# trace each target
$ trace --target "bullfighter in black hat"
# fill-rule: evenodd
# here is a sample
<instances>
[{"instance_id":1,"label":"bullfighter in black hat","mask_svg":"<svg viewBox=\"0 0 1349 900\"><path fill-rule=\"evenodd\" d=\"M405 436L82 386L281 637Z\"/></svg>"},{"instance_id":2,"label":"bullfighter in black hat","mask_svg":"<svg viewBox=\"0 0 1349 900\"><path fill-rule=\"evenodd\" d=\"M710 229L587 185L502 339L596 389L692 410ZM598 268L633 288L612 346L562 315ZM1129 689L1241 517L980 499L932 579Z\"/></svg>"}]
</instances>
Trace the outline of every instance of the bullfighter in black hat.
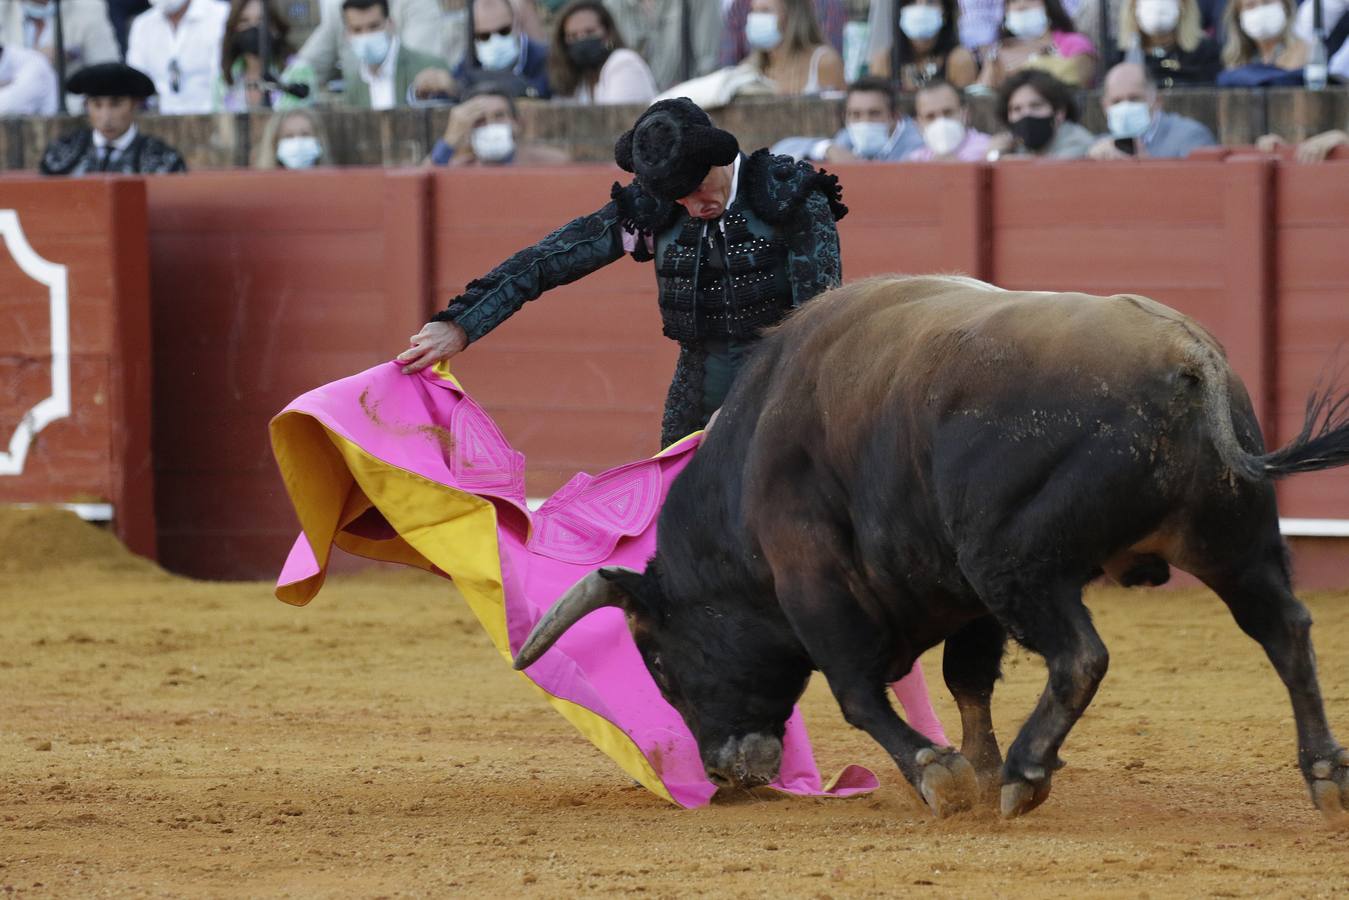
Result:
<instances>
[{"instance_id":1,"label":"bullfighter in black hat","mask_svg":"<svg viewBox=\"0 0 1349 900\"><path fill-rule=\"evenodd\" d=\"M595 213L577 218L473 282L411 340L412 346L397 358L409 374L463 350L546 290L574 281L630 253L638 261L654 260L664 335L678 341L681 350L662 419L662 447L704 426L722 402L745 355L764 329L781 321L790 310L842 282L836 221L846 213L836 177L761 149L746 157L732 134L715 127L705 112L685 97L654 103L615 144L617 165L637 176L628 186L614 185L609 203Z\"/></svg>"},{"instance_id":2,"label":"bullfighter in black hat","mask_svg":"<svg viewBox=\"0 0 1349 900\"><path fill-rule=\"evenodd\" d=\"M67 92L84 95L89 126L55 140L47 146L39 166L42 174L76 176L101 173L138 174L186 171L186 165L178 151L159 139L139 132L135 121L138 108L156 91L150 78L135 68L119 63L106 63L84 67L67 81Z\"/></svg>"}]
</instances>

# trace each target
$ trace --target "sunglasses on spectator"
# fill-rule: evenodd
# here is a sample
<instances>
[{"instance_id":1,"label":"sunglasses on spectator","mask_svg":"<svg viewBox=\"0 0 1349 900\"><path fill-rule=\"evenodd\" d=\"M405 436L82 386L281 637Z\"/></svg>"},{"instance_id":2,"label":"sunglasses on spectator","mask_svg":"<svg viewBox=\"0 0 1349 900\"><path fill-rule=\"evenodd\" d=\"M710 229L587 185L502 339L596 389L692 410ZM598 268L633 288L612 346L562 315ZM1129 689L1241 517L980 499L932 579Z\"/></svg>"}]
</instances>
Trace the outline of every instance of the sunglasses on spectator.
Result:
<instances>
[{"instance_id":1,"label":"sunglasses on spectator","mask_svg":"<svg viewBox=\"0 0 1349 900\"><path fill-rule=\"evenodd\" d=\"M475 32L475 39L478 41L486 41L494 34L505 37L510 35L513 30L513 25L507 25L493 32Z\"/></svg>"},{"instance_id":2,"label":"sunglasses on spectator","mask_svg":"<svg viewBox=\"0 0 1349 900\"><path fill-rule=\"evenodd\" d=\"M177 94L181 89L181 69L178 60L172 57L168 65L169 83L171 92Z\"/></svg>"}]
</instances>

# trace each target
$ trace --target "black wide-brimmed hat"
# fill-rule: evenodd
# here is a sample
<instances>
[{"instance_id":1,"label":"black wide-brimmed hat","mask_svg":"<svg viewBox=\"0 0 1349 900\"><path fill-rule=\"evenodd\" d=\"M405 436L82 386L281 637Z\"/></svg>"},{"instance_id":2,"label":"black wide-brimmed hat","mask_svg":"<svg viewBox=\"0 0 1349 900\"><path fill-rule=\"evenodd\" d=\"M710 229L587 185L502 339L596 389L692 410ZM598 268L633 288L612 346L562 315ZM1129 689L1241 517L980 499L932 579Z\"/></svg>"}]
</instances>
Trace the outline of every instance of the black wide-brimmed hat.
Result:
<instances>
[{"instance_id":1,"label":"black wide-brimmed hat","mask_svg":"<svg viewBox=\"0 0 1349 900\"><path fill-rule=\"evenodd\" d=\"M154 84L148 76L136 68L117 62L110 62L85 67L67 79L66 90L71 93L92 97L129 97L144 99L157 93Z\"/></svg>"},{"instance_id":2,"label":"black wide-brimmed hat","mask_svg":"<svg viewBox=\"0 0 1349 900\"><path fill-rule=\"evenodd\" d=\"M714 126L705 111L686 97L656 102L640 116L633 128L619 138L615 146L615 159L620 168L636 174L639 182L649 193L667 200L677 200L694 192L707 176L711 167L732 164L739 152L738 142L732 134Z\"/></svg>"}]
</instances>

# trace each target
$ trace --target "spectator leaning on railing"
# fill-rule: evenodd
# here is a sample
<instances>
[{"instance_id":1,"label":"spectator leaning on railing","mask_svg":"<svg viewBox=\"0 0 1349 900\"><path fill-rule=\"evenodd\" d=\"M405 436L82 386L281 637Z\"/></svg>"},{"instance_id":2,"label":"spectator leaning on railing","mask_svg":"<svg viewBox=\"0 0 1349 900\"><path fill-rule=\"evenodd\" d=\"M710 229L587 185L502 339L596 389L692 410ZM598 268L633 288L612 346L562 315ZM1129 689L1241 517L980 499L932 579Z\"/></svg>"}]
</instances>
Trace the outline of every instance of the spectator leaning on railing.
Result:
<instances>
[{"instance_id":1,"label":"spectator leaning on railing","mask_svg":"<svg viewBox=\"0 0 1349 900\"><path fill-rule=\"evenodd\" d=\"M995 159L1003 155L1064 159L1083 158L1096 140L1091 133L1077 122L1078 114L1071 88L1043 70L1027 68L1020 71L1008 78L999 92L999 112L1010 131L991 138L989 158Z\"/></svg>"},{"instance_id":2,"label":"spectator leaning on railing","mask_svg":"<svg viewBox=\"0 0 1349 900\"><path fill-rule=\"evenodd\" d=\"M964 94L947 82L933 81L920 88L915 95L915 118L923 136L924 146L911 151L904 159L911 162L944 161L982 161L986 159L990 144L990 136L969 127L968 111Z\"/></svg>"},{"instance_id":3,"label":"spectator leaning on railing","mask_svg":"<svg viewBox=\"0 0 1349 900\"><path fill-rule=\"evenodd\" d=\"M312 103L316 98L317 87L312 69L296 56L288 40L289 24L270 0L231 0L222 47L222 55L215 88L214 107L217 111L237 112L267 106L278 109L289 109ZM264 74L261 54L261 33L264 7L267 19L269 68ZM303 99L272 86L277 79L289 84L303 85L308 92ZM285 69L286 79L278 79L276 73Z\"/></svg>"},{"instance_id":4,"label":"spectator leaning on railing","mask_svg":"<svg viewBox=\"0 0 1349 900\"><path fill-rule=\"evenodd\" d=\"M102 173L117 174L148 174L186 171L186 165L179 152L161 140L139 132L136 122L137 112L145 100L154 93L154 83L143 73L122 63L104 63L84 68L66 82L69 93L84 95L88 126L54 140L44 151L38 170L44 175L77 176Z\"/></svg>"},{"instance_id":5,"label":"spectator leaning on railing","mask_svg":"<svg viewBox=\"0 0 1349 900\"><path fill-rule=\"evenodd\" d=\"M57 112L58 95L56 75L51 65L42 53L17 45L0 45L0 116L53 115Z\"/></svg>"},{"instance_id":6,"label":"spectator leaning on railing","mask_svg":"<svg viewBox=\"0 0 1349 900\"><path fill-rule=\"evenodd\" d=\"M63 40L67 79L86 65L119 61L120 52L108 14L107 4L101 0L61 0ZM0 28L0 44L25 47L42 52L55 68L55 0L9 0L4 5L3 24Z\"/></svg>"},{"instance_id":7,"label":"spectator leaning on railing","mask_svg":"<svg viewBox=\"0 0 1349 900\"><path fill-rule=\"evenodd\" d=\"M778 95L816 94L824 91L845 89L842 59L838 52L824 40L810 0L753 0L746 26L746 39L752 51L745 63L771 80Z\"/></svg>"},{"instance_id":8,"label":"spectator leaning on railing","mask_svg":"<svg viewBox=\"0 0 1349 900\"><path fill-rule=\"evenodd\" d=\"M1125 62L1114 66L1105 77L1100 104L1106 116L1110 134L1099 138L1088 153L1089 157L1099 160L1137 158L1183 158L1196 148L1217 144L1209 128L1196 120L1163 111L1161 99L1156 84L1150 81L1143 65Z\"/></svg>"},{"instance_id":9,"label":"spectator leaning on railing","mask_svg":"<svg viewBox=\"0 0 1349 900\"><path fill-rule=\"evenodd\" d=\"M153 6L134 20L130 28L126 63L150 76L156 88L158 111L167 114L198 114L211 112L216 77L220 62L225 21L230 8L219 0L155 0Z\"/></svg>"},{"instance_id":10,"label":"spectator leaning on railing","mask_svg":"<svg viewBox=\"0 0 1349 900\"><path fill-rule=\"evenodd\" d=\"M649 103L657 93L651 70L637 53L626 48L612 16L600 0L573 0L556 16L548 68L553 98L568 98L589 104Z\"/></svg>"},{"instance_id":11,"label":"spectator leaning on railing","mask_svg":"<svg viewBox=\"0 0 1349 900\"><path fill-rule=\"evenodd\" d=\"M523 83L519 93L530 97L546 99L550 96L548 77L548 46L529 37L521 26L514 7L508 0L473 0L474 50L480 69L475 71L464 61L454 71L454 76L459 83L470 87L479 79L486 77L496 84L502 83L503 77L513 77Z\"/></svg>"},{"instance_id":12,"label":"spectator leaning on railing","mask_svg":"<svg viewBox=\"0 0 1349 900\"><path fill-rule=\"evenodd\" d=\"M1201 15L1197 0L1132 0L1121 5L1118 24L1117 45L1121 54L1127 54L1136 49L1147 67L1149 76L1162 88L1184 85L1213 84L1222 68L1219 49L1216 43L1202 32Z\"/></svg>"},{"instance_id":13,"label":"spectator leaning on railing","mask_svg":"<svg viewBox=\"0 0 1349 900\"><path fill-rule=\"evenodd\" d=\"M722 32L718 61L721 67L737 65L756 49L748 38L748 20L754 6L753 0L732 0L726 11ZM843 33L847 18L847 10L843 0L810 0L815 18L823 38L841 54L843 47ZM709 5L715 5L716 0L708 0Z\"/></svg>"},{"instance_id":14,"label":"spectator leaning on railing","mask_svg":"<svg viewBox=\"0 0 1349 900\"><path fill-rule=\"evenodd\" d=\"M890 82L882 78L864 77L849 86L844 108L844 125L832 139L821 137L792 137L781 140L771 148L772 152L804 160L838 162L855 161L898 162L923 145L922 137L913 121L902 113Z\"/></svg>"},{"instance_id":15,"label":"spectator leaning on railing","mask_svg":"<svg viewBox=\"0 0 1349 900\"><path fill-rule=\"evenodd\" d=\"M901 88L911 92L930 82L943 81L962 89L975 81L979 73L978 66L972 53L959 42L959 7L956 0L901 0L894 42L898 42ZM894 41L888 49L873 56L869 62L869 74L882 77L891 76Z\"/></svg>"},{"instance_id":16,"label":"spectator leaning on railing","mask_svg":"<svg viewBox=\"0 0 1349 900\"><path fill-rule=\"evenodd\" d=\"M1307 139L1296 145L1295 157L1298 162L1306 164L1323 162L1335 148L1343 146L1349 147L1349 132L1336 129L1319 134ZM1277 134L1267 134L1257 139L1257 147L1266 152L1272 152L1288 143Z\"/></svg>"},{"instance_id":17,"label":"spectator leaning on railing","mask_svg":"<svg viewBox=\"0 0 1349 900\"><path fill-rule=\"evenodd\" d=\"M450 110L450 118L443 136L433 147L429 160L432 164L458 166L482 165L495 166L560 165L571 161L564 151L534 144L518 142L519 123L516 105L510 93L488 83L483 83L468 94L466 100Z\"/></svg>"},{"instance_id":18,"label":"spectator leaning on railing","mask_svg":"<svg viewBox=\"0 0 1349 900\"><path fill-rule=\"evenodd\" d=\"M999 88L1010 75L1025 69L1041 69L1069 86L1088 87L1093 83L1096 67L1096 48L1086 36L1075 31L1073 22L1058 0L1007 0L1002 29L998 42L987 50L978 82L988 88Z\"/></svg>"},{"instance_id":19,"label":"spectator leaning on railing","mask_svg":"<svg viewBox=\"0 0 1349 900\"><path fill-rule=\"evenodd\" d=\"M301 108L278 111L270 118L261 135L253 165L254 169L273 169L302 170L332 163L325 130L321 119L313 110Z\"/></svg>"},{"instance_id":20,"label":"spectator leaning on railing","mask_svg":"<svg viewBox=\"0 0 1349 900\"><path fill-rule=\"evenodd\" d=\"M429 70L447 71L446 65L440 59L401 46L392 21L388 16L387 0L343 0L342 11L351 50L356 59L355 71L347 75L343 97L346 106L382 110L409 105L413 98L413 82L420 74Z\"/></svg>"},{"instance_id":21,"label":"spectator leaning on railing","mask_svg":"<svg viewBox=\"0 0 1349 900\"><path fill-rule=\"evenodd\" d=\"M1292 32L1292 0L1230 0L1223 17L1226 38L1222 56L1225 71L1218 76L1218 85L1243 87L1284 84L1300 84L1309 46Z\"/></svg>"}]
</instances>

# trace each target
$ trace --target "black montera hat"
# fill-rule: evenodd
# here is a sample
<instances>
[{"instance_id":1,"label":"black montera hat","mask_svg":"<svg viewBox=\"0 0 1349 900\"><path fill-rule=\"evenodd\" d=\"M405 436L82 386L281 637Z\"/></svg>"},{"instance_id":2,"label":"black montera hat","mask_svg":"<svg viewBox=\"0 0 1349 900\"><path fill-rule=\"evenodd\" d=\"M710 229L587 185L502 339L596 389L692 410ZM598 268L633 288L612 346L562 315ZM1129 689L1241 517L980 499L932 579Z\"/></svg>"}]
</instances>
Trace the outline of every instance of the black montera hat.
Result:
<instances>
[{"instance_id":1,"label":"black montera hat","mask_svg":"<svg viewBox=\"0 0 1349 900\"><path fill-rule=\"evenodd\" d=\"M67 80L66 90L71 93L94 97L130 97L143 99L155 94L156 90L152 80L140 70L121 63L111 62L88 66L77 72Z\"/></svg>"},{"instance_id":2,"label":"black montera hat","mask_svg":"<svg viewBox=\"0 0 1349 900\"><path fill-rule=\"evenodd\" d=\"M730 133L715 127L706 113L688 98L676 98L655 103L640 116L633 128L620 137L615 146L615 160L624 170L635 173L641 186L658 198L674 201L693 193L707 176L711 167L732 164L739 152L738 141Z\"/></svg>"}]
</instances>

